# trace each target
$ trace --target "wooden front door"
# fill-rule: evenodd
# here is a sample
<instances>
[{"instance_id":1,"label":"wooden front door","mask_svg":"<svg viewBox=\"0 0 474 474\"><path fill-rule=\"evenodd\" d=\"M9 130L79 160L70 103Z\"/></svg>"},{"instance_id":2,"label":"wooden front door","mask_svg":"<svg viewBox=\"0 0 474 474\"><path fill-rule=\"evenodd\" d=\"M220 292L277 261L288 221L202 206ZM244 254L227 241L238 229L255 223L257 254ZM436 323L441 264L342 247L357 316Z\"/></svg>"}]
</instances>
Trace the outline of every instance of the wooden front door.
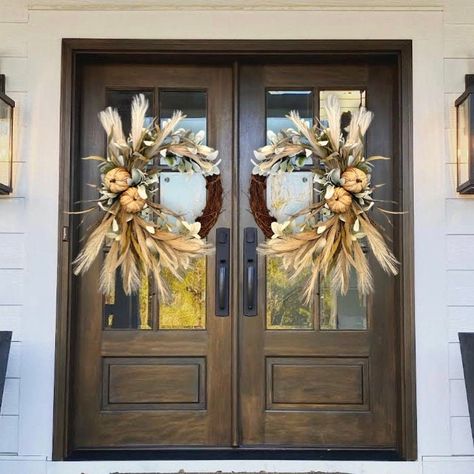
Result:
<instances>
[{"instance_id":1,"label":"wooden front door","mask_svg":"<svg viewBox=\"0 0 474 474\"><path fill-rule=\"evenodd\" d=\"M166 120L176 108L188 115L183 127L206 130L207 143L220 151L224 196L223 212L208 239L216 245L216 228L229 229L229 314L219 317L216 305L216 256L198 261L181 282L169 276L173 296L170 302L160 302L151 283L144 281L137 297L125 297L118 284L114 295L104 299L97 290L100 262L84 277L72 279L72 362L69 452L117 449L161 449L174 447L360 449L400 451L401 439L401 328L399 279L386 276L373 261L375 293L362 301L353 287L345 297L332 294L326 281L321 281L319 293L309 306L302 303L301 290L307 274L292 282L279 261L255 255L255 246L264 239L250 212L248 189L252 167L253 150L265 144L267 132L289 127L284 114L296 109L304 119L325 121L323 101L330 92L339 96L343 110L348 113L365 104L376 116L367 138L368 154L383 154L394 158L377 166L375 181L386 184L377 196L388 201L401 200L400 130L397 63L388 59L302 64L295 60L280 64L241 60L232 63L206 64L148 64L96 63L83 66L78 94L78 151L74 163L74 201L95 199L95 191L87 185L98 181L96 166L79 158L105 152L105 137L97 119L97 112L110 105L118 108L123 117L128 117L132 95L143 92L152 104L148 116ZM314 201L311 168L268 180L267 205L280 220ZM198 217L205 199L203 183L198 177L185 176L163 169L160 179L160 201L191 219ZM86 227L77 225L81 218L73 217L72 246L77 252ZM394 227L386 226L396 253L400 251L400 229L396 219Z\"/></svg>"},{"instance_id":2,"label":"wooden front door","mask_svg":"<svg viewBox=\"0 0 474 474\"><path fill-rule=\"evenodd\" d=\"M260 445L355 448L359 447L390 448L396 444L398 394L396 365L398 318L396 279L386 276L370 256L376 287L373 296L359 300L355 282L344 297L332 294L326 282L321 280L318 296L308 305L301 303L301 290L308 275L303 274L295 281L289 281L286 272L278 260L258 258L258 309L256 317L240 317L241 352L240 377L242 443L249 446ZM392 201L397 174L397 151L394 144L395 96L394 69L386 65L269 65L241 67L240 98L240 131L241 181L247 181L253 165L246 159L265 139L266 133L290 127L291 123L284 119L289 110L298 110L302 118L311 122L315 116L325 123L324 101L329 93L339 95L342 111L351 112L364 105L374 112L375 118L367 137L367 152L396 158L377 167L373 181L386 184L376 198ZM281 222L314 200L311 171L300 171L267 179L267 205ZM255 226L252 216L242 211L240 217L241 227ZM241 208L248 208L248 193L241 192ZM390 237L394 238L394 229L384 224Z\"/></svg>"},{"instance_id":3,"label":"wooden front door","mask_svg":"<svg viewBox=\"0 0 474 474\"><path fill-rule=\"evenodd\" d=\"M160 304L151 285L144 281L139 294L131 298L125 296L118 279L114 296L104 298L97 290L100 267L99 261L86 276L76 280L76 308L73 431L75 449L171 446L228 446L231 442L231 318L215 317L214 294L214 258L200 259L182 282L169 276L169 284L174 296L167 304ZM116 106L124 119L124 130L130 129L130 101L136 93L144 93L150 102L149 120L158 115L162 120L169 118L175 109L181 109L188 115L182 126L207 131L207 141L221 151L223 185L226 189L224 211L219 218L218 226L230 228L231 212L231 169L228 165L232 160L232 70L228 67L109 65L93 65L84 69L81 99L81 123L80 156L104 154L105 141L96 114L106 106ZM189 220L199 215L204 190L199 175L188 176L170 172L164 167L160 178L161 200L164 204L188 215ZM94 199L96 191L87 185L99 180L97 167L89 162L78 159L78 201ZM87 227L79 226L78 241ZM215 244L215 232L211 233L209 241Z\"/></svg>"}]
</instances>

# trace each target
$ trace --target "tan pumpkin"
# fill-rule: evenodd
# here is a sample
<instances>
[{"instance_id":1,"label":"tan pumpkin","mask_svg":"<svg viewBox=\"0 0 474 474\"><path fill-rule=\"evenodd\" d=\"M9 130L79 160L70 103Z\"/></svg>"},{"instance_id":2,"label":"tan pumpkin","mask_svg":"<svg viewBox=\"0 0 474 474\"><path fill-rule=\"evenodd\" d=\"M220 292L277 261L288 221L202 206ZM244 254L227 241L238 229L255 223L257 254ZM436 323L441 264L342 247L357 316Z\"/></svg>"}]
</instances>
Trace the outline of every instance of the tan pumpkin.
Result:
<instances>
[{"instance_id":1,"label":"tan pumpkin","mask_svg":"<svg viewBox=\"0 0 474 474\"><path fill-rule=\"evenodd\" d=\"M128 213L134 214L140 212L144 208L145 204L145 199L141 198L136 187L130 187L122 193L120 197L120 203L124 210Z\"/></svg>"},{"instance_id":2,"label":"tan pumpkin","mask_svg":"<svg viewBox=\"0 0 474 474\"><path fill-rule=\"evenodd\" d=\"M329 197L326 201L328 206L330 210L337 214L343 213L349 210L352 202L352 198L351 194L341 187L336 187L334 193L330 199Z\"/></svg>"},{"instance_id":3,"label":"tan pumpkin","mask_svg":"<svg viewBox=\"0 0 474 474\"><path fill-rule=\"evenodd\" d=\"M121 167L117 167L107 172L104 178L104 184L109 191L113 193L121 193L129 188L128 180L131 179L131 175L125 168Z\"/></svg>"},{"instance_id":4,"label":"tan pumpkin","mask_svg":"<svg viewBox=\"0 0 474 474\"><path fill-rule=\"evenodd\" d=\"M354 193L359 193L364 190L368 183L368 178L365 172L355 167L348 167L342 174L343 183L343 188L347 191Z\"/></svg>"}]
</instances>

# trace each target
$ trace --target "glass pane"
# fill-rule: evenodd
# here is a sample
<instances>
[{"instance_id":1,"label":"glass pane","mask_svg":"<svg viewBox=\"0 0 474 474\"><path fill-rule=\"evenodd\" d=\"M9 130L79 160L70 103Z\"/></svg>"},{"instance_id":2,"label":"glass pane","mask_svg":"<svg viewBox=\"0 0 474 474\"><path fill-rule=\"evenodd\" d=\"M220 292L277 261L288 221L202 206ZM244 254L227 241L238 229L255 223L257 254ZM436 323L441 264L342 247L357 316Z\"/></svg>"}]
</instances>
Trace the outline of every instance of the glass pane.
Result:
<instances>
[{"instance_id":1,"label":"glass pane","mask_svg":"<svg viewBox=\"0 0 474 474\"><path fill-rule=\"evenodd\" d=\"M150 304L149 283L148 279L143 277L138 294L128 296L124 293L119 270L117 272L115 290L113 294L104 297L104 306L103 310L104 326L107 329L135 329L148 330L152 329L152 323L150 317Z\"/></svg>"},{"instance_id":2,"label":"glass pane","mask_svg":"<svg viewBox=\"0 0 474 474\"><path fill-rule=\"evenodd\" d=\"M159 329L205 329L206 325L206 258L202 257L193 261L193 267L184 274L184 278L180 280L173 276L170 272L164 271L164 274L168 283L170 292L170 300L164 304L160 302Z\"/></svg>"},{"instance_id":3,"label":"glass pane","mask_svg":"<svg viewBox=\"0 0 474 474\"><path fill-rule=\"evenodd\" d=\"M160 93L160 123L172 117L174 111L181 110L187 117L180 122L179 127L190 130L195 133L202 131L207 132L207 93L204 91L170 91L162 90Z\"/></svg>"},{"instance_id":4,"label":"glass pane","mask_svg":"<svg viewBox=\"0 0 474 474\"><path fill-rule=\"evenodd\" d=\"M11 186L10 177L10 169L11 165L10 161L10 157L12 142L12 116L13 110L11 106L0 100L0 184L7 186Z\"/></svg>"},{"instance_id":5,"label":"glass pane","mask_svg":"<svg viewBox=\"0 0 474 474\"><path fill-rule=\"evenodd\" d=\"M299 112L301 118L308 121L312 126L313 122L313 95L311 90L268 90L266 97L267 114L266 121L267 131L272 131L277 134L281 129L294 128L292 122L285 117L290 111L295 110Z\"/></svg>"},{"instance_id":6,"label":"glass pane","mask_svg":"<svg viewBox=\"0 0 474 474\"><path fill-rule=\"evenodd\" d=\"M363 330L367 329L367 297L360 298L358 294L355 273L351 275L349 290L346 295L337 295L331 291L328 279L322 279L320 283L320 330Z\"/></svg>"},{"instance_id":7,"label":"glass pane","mask_svg":"<svg viewBox=\"0 0 474 474\"><path fill-rule=\"evenodd\" d=\"M170 301L159 303L159 329L204 329L206 325L206 286L207 274L206 257L192 261L192 267L183 276L183 280L179 280L169 272L164 272L165 280L170 290ZM160 174L160 204L181 215L187 222L194 222L204 209L206 202L206 182L203 176L198 174L183 174L165 171ZM181 110L187 117L178 125L195 133L207 130L207 94L203 91L160 91L160 121L170 118L175 110ZM173 225L173 217L168 220ZM163 159L162 165L167 165Z\"/></svg>"},{"instance_id":8,"label":"glass pane","mask_svg":"<svg viewBox=\"0 0 474 474\"><path fill-rule=\"evenodd\" d=\"M366 106L366 90L324 90L320 92L320 113L319 115L321 123L325 128L328 125L326 111L324 106L327 96L331 94L338 97L342 112L341 119L341 124L342 134L346 133L344 129L349 125L351 119L352 113L358 110L360 106Z\"/></svg>"},{"instance_id":9,"label":"glass pane","mask_svg":"<svg viewBox=\"0 0 474 474\"><path fill-rule=\"evenodd\" d=\"M276 218L279 222L284 222L300 211L310 206L313 200L313 176L312 172L302 171L301 172L283 173L267 177L267 188L266 195L267 205L271 215Z\"/></svg>"},{"instance_id":10,"label":"glass pane","mask_svg":"<svg viewBox=\"0 0 474 474\"><path fill-rule=\"evenodd\" d=\"M145 125L147 126L151 125L153 118L153 91L133 90L108 90L106 96L106 106L110 106L117 109L121 117L124 132L127 136L130 131L131 123L131 104L133 97L140 93L145 95L150 104L145 119Z\"/></svg>"},{"instance_id":11,"label":"glass pane","mask_svg":"<svg viewBox=\"0 0 474 474\"><path fill-rule=\"evenodd\" d=\"M109 295L104 298L104 327L108 329L137 329L148 330L152 329L152 325L150 307L150 292L148 279L143 277L141 286L137 294L129 296L124 294L120 272L118 270L116 280L115 291L113 295ZM151 124L153 119L153 92L140 90L108 90L106 96L106 105L116 108L120 114L122 121L124 133L129 134L131 123L130 115L132 98L137 94L142 93L146 96L150 104L145 121L146 125Z\"/></svg>"},{"instance_id":12,"label":"glass pane","mask_svg":"<svg viewBox=\"0 0 474 474\"><path fill-rule=\"evenodd\" d=\"M351 275L350 289L346 295L337 295L332 293L327 281L321 280L320 285L320 329L366 329L367 325L366 311L366 302L365 298L361 300L358 295L355 275ZM330 94L336 95L339 99L342 111L341 126L343 130L349 125L352 115L361 106L366 106L366 90L325 90L320 92L320 120L323 125L327 127L327 118L324 106L326 98Z\"/></svg>"},{"instance_id":13,"label":"glass pane","mask_svg":"<svg viewBox=\"0 0 474 474\"><path fill-rule=\"evenodd\" d=\"M160 203L167 208L182 216L187 222L194 222L201 214L206 204L206 182L204 177L200 174L182 174L178 172L162 172L160 175Z\"/></svg>"},{"instance_id":14,"label":"glass pane","mask_svg":"<svg viewBox=\"0 0 474 474\"><path fill-rule=\"evenodd\" d=\"M283 266L280 258L267 258L266 263L266 316L268 329L313 329L312 304L308 305L303 304L302 299L303 289L310 276L310 269L301 273L295 280L289 280L288 273ZM267 201L270 212L279 222L283 222L299 211L306 208L313 202L312 172L295 172L271 176L267 180Z\"/></svg>"},{"instance_id":15,"label":"glass pane","mask_svg":"<svg viewBox=\"0 0 474 474\"><path fill-rule=\"evenodd\" d=\"M458 185L465 183L469 178L469 164L468 160L469 156L469 98L459 105L457 111L457 152L458 154L457 159Z\"/></svg>"}]
</instances>

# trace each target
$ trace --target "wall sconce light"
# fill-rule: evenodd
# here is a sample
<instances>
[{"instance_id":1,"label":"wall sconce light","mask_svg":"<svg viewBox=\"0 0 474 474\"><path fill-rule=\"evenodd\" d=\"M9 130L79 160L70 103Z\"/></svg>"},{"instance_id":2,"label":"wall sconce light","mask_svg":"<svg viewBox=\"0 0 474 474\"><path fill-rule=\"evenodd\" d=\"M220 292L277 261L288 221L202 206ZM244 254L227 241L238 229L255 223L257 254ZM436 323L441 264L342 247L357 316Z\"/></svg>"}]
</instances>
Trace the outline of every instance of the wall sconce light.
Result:
<instances>
[{"instance_id":1,"label":"wall sconce light","mask_svg":"<svg viewBox=\"0 0 474 474\"><path fill-rule=\"evenodd\" d=\"M12 178L13 156L13 110L15 106L15 102L5 94L5 76L0 74L0 194L8 194L12 192Z\"/></svg>"},{"instance_id":2,"label":"wall sconce light","mask_svg":"<svg viewBox=\"0 0 474 474\"><path fill-rule=\"evenodd\" d=\"M457 192L461 194L474 194L474 75L465 75L465 91L455 102L456 111L457 157Z\"/></svg>"}]
</instances>

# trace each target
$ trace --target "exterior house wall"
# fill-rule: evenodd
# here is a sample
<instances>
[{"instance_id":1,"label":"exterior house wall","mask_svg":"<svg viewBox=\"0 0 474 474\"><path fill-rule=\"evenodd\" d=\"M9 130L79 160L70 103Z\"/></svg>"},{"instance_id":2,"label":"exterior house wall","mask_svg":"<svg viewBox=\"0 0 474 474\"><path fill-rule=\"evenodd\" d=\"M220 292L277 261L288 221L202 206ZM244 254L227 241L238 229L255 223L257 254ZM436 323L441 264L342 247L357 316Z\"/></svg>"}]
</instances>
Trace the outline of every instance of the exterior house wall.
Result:
<instances>
[{"instance_id":1,"label":"exterior house wall","mask_svg":"<svg viewBox=\"0 0 474 474\"><path fill-rule=\"evenodd\" d=\"M236 4L214 0L200 2L214 8L185 9L193 0L179 2L180 12L161 2L140 2L143 10L126 11L131 5L121 0L97 1L0 0L0 72L7 75L7 94L16 100L14 194L0 198L0 330L14 330L13 342L0 421L0 474L77 473L99 474L125 470L141 472L191 470L340 471L354 473L385 473L466 474L474 472L474 450L469 423L457 332L474 330L474 199L455 194L455 132L454 99L464 90L464 73L474 73L474 5L468 1L425 2L360 0L345 7L338 1L326 2L327 8L316 9L310 1L292 9L290 0L252 4L246 0ZM135 38L344 39L413 39L413 74L415 270L415 300L417 345L418 461L404 463L261 461L200 461L105 463L51 463L53 397L57 238L57 208L59 161L59 127L61 39L66 37Z\"/></svg>"}]
</instances>

